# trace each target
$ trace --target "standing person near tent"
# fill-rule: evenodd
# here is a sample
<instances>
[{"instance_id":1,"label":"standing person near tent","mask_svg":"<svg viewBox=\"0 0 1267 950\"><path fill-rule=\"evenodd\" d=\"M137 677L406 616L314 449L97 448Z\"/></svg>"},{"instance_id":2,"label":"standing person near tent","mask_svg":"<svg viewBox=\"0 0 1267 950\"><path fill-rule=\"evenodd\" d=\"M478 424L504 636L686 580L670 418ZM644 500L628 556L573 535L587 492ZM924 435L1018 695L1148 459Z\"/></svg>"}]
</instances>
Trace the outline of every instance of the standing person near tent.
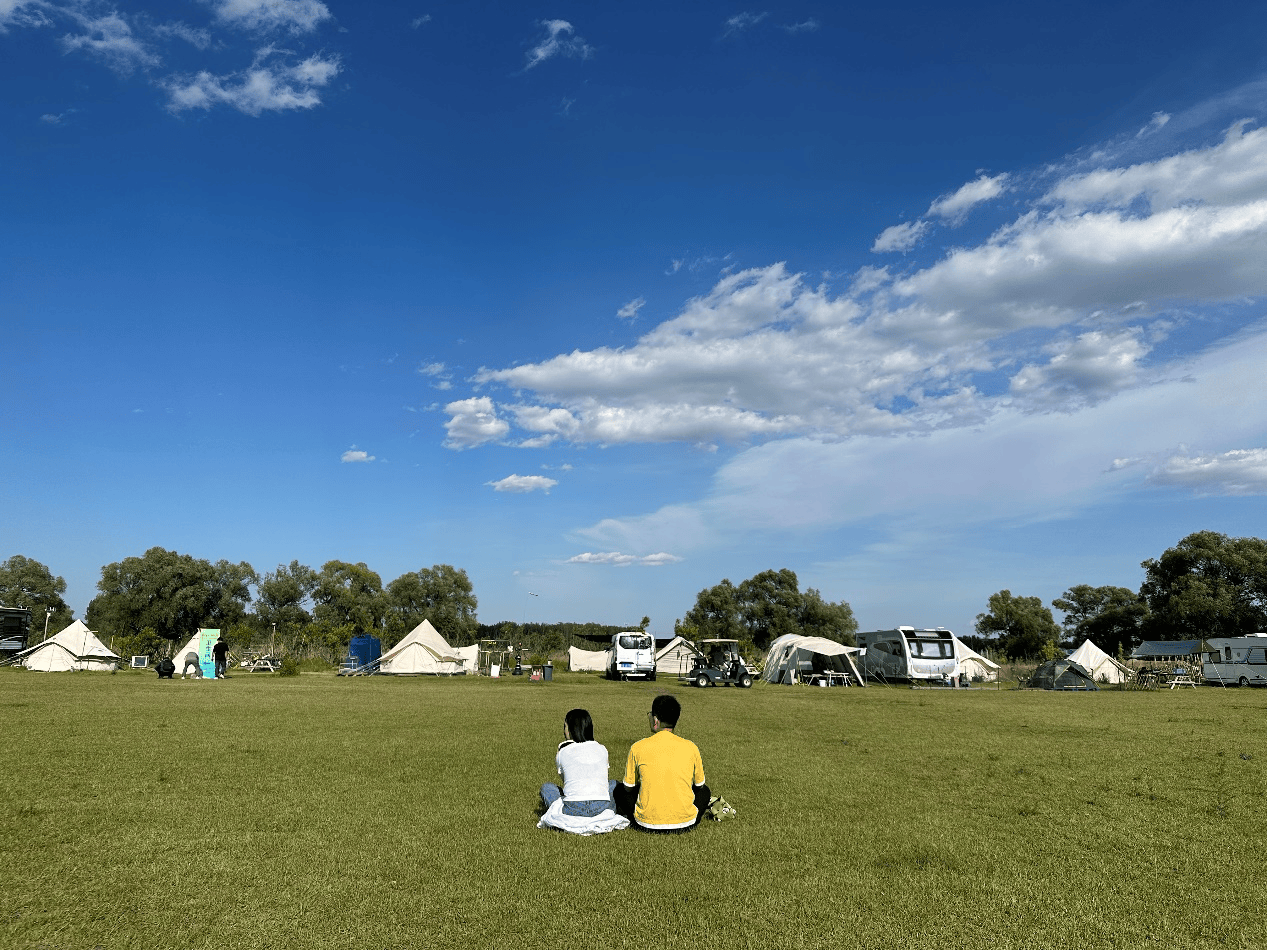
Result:
<instances>
[{"instance_id":1,"label":"standing person near tent","mask_svg":"<svg viewBox=\"0 0 1267 950\"><path fill-rule=\"evenodd\" d=\"M215 678L220 679L226 678L228 645L222 632L212 648L214 663L214 670Z\"/></svg>"},{"instance_id":2,"label":"standing person near tent","mask_svg":"<svg viewBox=\"0 0 1267 950\"><path fill-rule=\"evenodd\" d=\"M616 784L615 780L608 781L609 761L608 750L594 739L593 721L587 710L578 708L569 711L564 718L564 741L559 745L556 757L557 772L564 779L562 788L553 783L544 783L541 789L541 798L547 809L561 797L563 814L581 817L593 817L613 807L612 792Z\"/></svg>"},{"instance_id":3,"label":"standing person near tent","mask_svg":"<svg viewBox=\"0 0 1267 950\"><path fill-rule=\"evenodd\" d=\"M709 804L710 792L706 784L700 751L694 743L677 735L675 731L681 712L680 702L672 695L659 695L653 701L649 715L652 735L633 744L629 752L624 777L615 792L618 813L631 818L633 827L649 832L674 833L688 831L698 824Z\"/></svg>"}]
</instances>

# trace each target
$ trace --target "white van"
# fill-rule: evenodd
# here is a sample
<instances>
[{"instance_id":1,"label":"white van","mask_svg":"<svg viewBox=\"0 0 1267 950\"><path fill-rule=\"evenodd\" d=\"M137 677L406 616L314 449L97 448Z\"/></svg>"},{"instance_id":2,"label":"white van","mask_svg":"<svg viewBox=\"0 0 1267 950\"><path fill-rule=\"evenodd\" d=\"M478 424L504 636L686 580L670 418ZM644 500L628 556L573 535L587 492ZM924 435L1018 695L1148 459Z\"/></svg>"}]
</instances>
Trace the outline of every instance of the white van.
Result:
<instances>
[{"instance_id":1,"label":"white van","mask_svg":"<svg viewBox=\"0 0 1267 950\"><path fill-rule=\"evenodd\" d=\"M1204 682L1214 685L1267 685L1267 633L1260 632L1249 636L1230 638L1210 638L1203 642L1209 649L1201 654Z\"/></svg>"},{"instance_id":2,"label":"white van","mask_svg":"<svg viewBox=\"0 0 1267 950\"><path fill-rule=\"evenodd\" d=\"M620 680L635 678L644 678L652 681L656 680L655 641L651 635L640 631L624 631L613 636L607 675L609 679Z\"/></svg>"},{"instance_id":3,"label":"white van","mask_svg":"<svg viewBox=\"0 0 1267 950\"><path fill-rule=\"evenodd\" d=\"M862 666L864 674L868 679L924 681L945 681L955 675L958 663L956 641L952 632L945 628L924 629L902 626L897 629L857 633L855 637L856 645L863 649Z\"/></svg>"}]
</instances>

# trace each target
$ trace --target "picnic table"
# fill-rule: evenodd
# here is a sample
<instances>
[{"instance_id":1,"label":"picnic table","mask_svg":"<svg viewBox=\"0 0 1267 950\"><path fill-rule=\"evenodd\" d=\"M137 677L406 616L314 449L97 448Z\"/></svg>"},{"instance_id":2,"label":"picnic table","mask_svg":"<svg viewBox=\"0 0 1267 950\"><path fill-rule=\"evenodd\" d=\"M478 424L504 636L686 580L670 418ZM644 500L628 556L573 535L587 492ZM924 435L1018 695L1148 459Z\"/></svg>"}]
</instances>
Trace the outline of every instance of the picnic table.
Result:
<instances>
[{"instance_id":1,"label":"picnic table","mask_svg":"<svg viewBox=\"0 0 1267 950\"><path fill-rule=\"evenodd\" d=\"M239 668L249 672L277 672L281 667L281 657L266 655L246 655L240 661Z\"/></svg>"}]
</instances>

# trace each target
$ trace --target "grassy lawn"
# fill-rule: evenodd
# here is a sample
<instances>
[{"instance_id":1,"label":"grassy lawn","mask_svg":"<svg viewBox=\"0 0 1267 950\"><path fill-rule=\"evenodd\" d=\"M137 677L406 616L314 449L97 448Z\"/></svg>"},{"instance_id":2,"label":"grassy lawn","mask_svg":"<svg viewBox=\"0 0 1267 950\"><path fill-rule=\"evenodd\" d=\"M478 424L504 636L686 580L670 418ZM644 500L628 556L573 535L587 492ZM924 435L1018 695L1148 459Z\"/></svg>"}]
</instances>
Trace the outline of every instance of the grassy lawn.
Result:
<instances>
[{"instance_id":1,"label":"grassy lawn","mask_svg":"<svg viewBox=\"0 0 1267 950\"><path fill-rule=\"evenodd\" d=\"M555 681L238 676L222 682L158 682L152 674L43 674L0 669L0 791L6 812L0 834L0 948L262 948L965 947L1034 948L1267 946L1262 899L1266 690L1064 693L786 687L706 690L557 674ZM567 708L588 707L618 776L630 743L644 735L651 697L666 688L683 699L682 734L700 744L710 785L736 805L740 818L681 836L612 835L582 839L535 828L536 788L553 777L553 754Z\"/></svg>"}]
</instances>

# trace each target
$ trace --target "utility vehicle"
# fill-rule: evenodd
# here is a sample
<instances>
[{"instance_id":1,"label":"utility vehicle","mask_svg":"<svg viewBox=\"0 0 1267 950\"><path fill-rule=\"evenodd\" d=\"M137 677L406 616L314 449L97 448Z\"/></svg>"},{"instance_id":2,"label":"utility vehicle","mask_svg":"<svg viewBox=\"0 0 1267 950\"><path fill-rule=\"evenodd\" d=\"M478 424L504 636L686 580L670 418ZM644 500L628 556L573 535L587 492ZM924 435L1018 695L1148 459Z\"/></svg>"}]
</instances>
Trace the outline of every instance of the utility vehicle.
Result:
<instances>
[{"instance_id":1,"label":"utility vehicle","mask_svg":"<svg viewBox=\"0 0 1267 950\"><path fill-rule=\"evenodd\" d=\"M738 641L722 639L701 640L701 653L696 657L688 677L691 683L698 687L721 685L749 688L753 685L753 676L739 654Z\"/></svg>"}]
</instances>

